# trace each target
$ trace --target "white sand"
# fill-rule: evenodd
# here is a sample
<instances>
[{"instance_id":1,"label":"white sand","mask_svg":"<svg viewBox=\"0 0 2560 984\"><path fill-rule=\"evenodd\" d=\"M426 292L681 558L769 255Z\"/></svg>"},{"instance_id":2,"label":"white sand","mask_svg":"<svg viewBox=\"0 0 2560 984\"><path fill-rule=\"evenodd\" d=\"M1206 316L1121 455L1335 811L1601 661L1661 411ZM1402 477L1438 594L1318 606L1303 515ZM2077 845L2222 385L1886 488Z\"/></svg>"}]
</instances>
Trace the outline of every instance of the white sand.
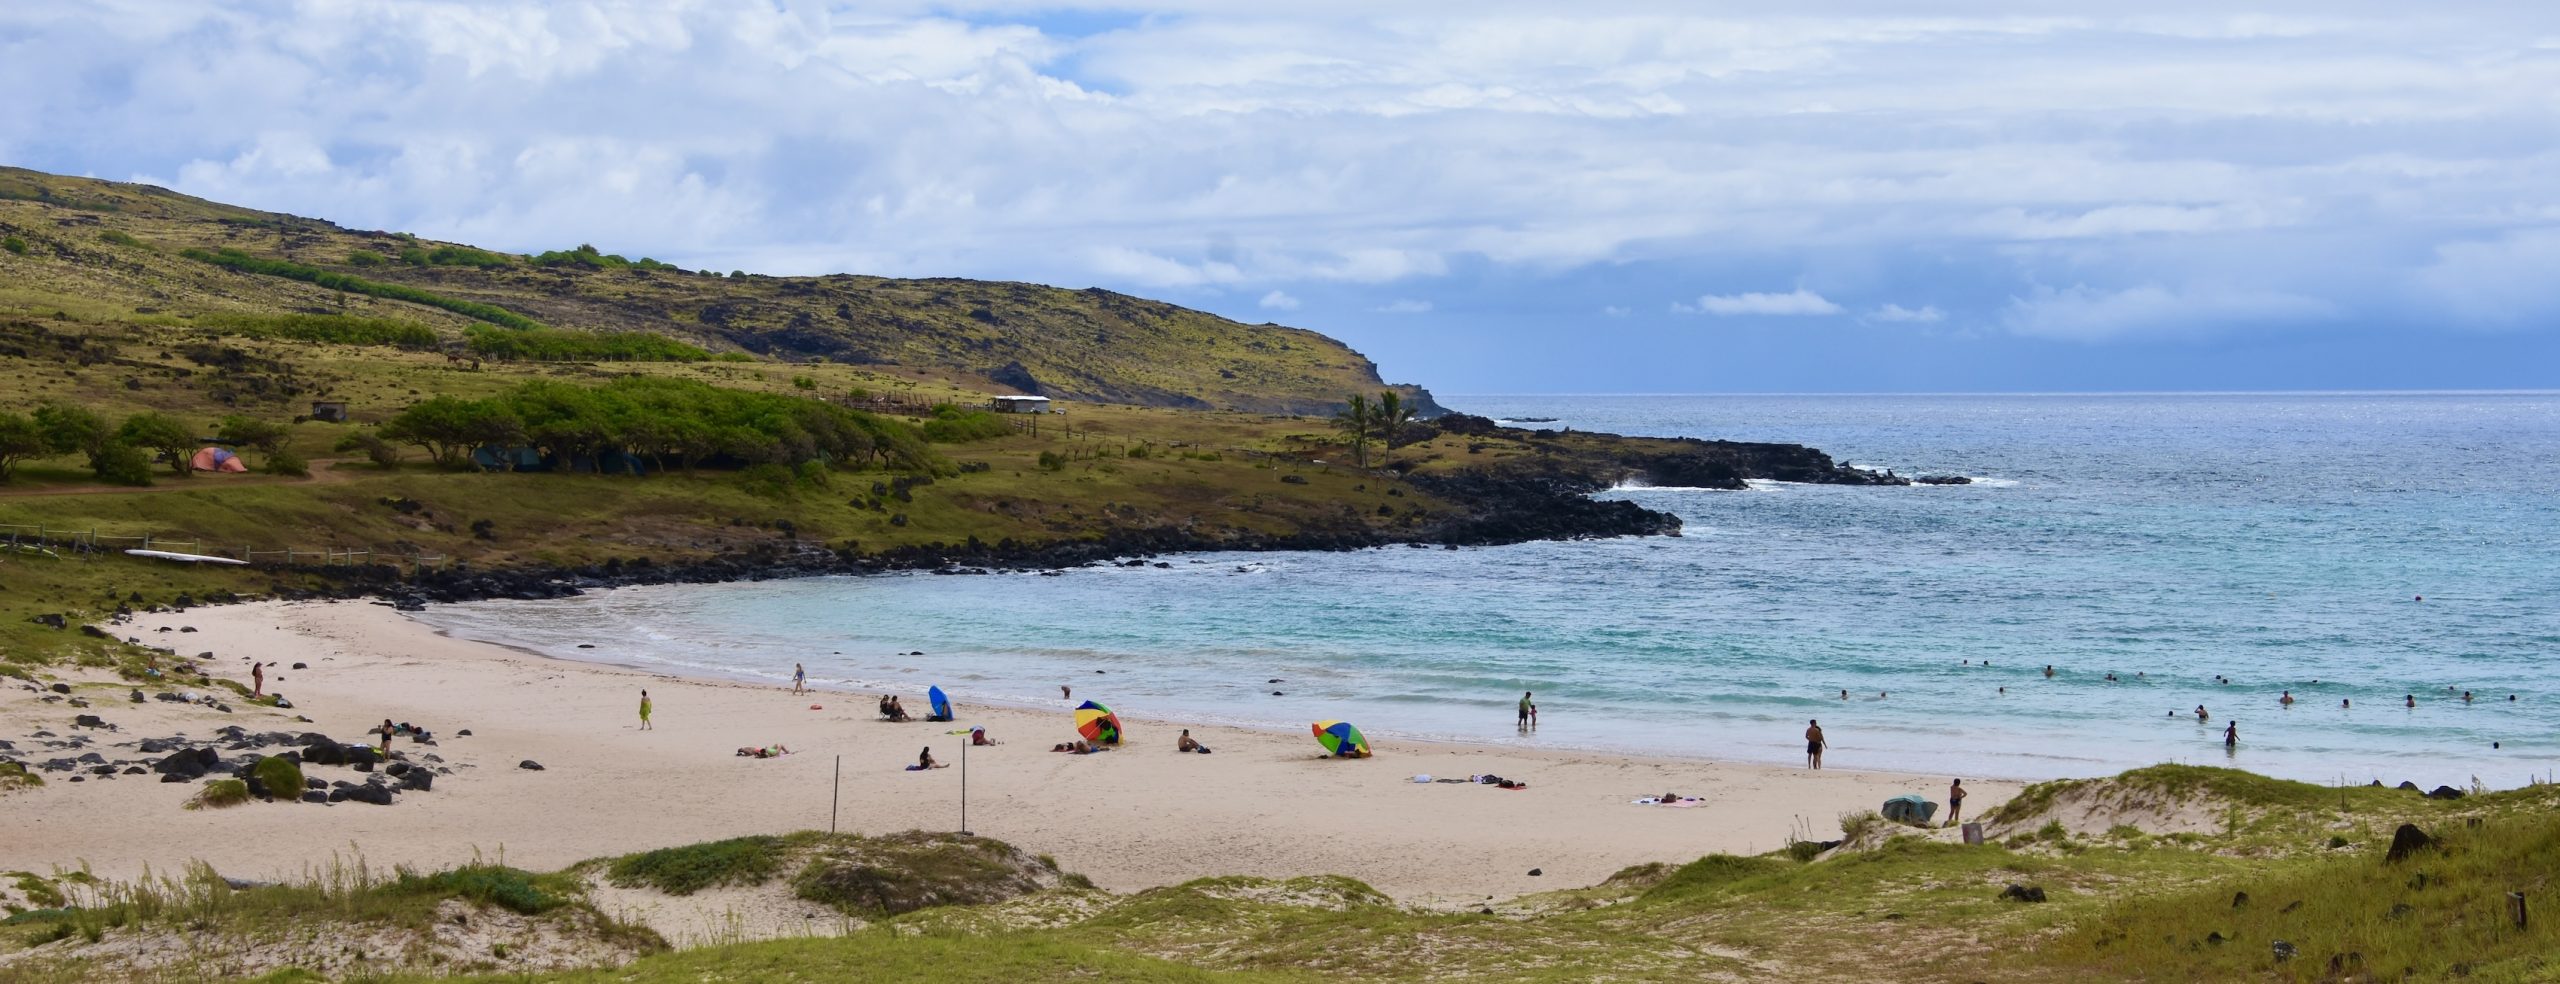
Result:
<instances>
[{"instance_id":1,"label":"white sand","mask_svg":"<svg viewBox=\"0 0 2560 984\"><path fill-rule=\"evenodd\" d=\"M339 857L433 869L481 855L539 871L590 858L706 840L829 826L831 770L843 758L842 830L958 829L962 770L902 771L924 744L956 763L963 740L949 724L880 722L872 693L794 697L788 689L690 680L542 657L442 636L379 605L350 603L260 603L144 617L115 631L213 660L244 681L248 655L278 662L269 684L298 703L292 712L242 706L232 715L164 703L126 704L124 686L83 690L124 742L237 724L253 732L319 730L353 743L386 716L433 729L440 746L396 745L413 757L432 750L457 770L428 792L402 794L393 806L271 804L189 813L178 805L198 787L140 775L70 784L54 773L44 788L0 797L0 871L90 864L100 875L127 876L202 859L232 878L275 879ZM970 751L968 822L974 831L1043 854L1113 890L1133 890L1215 875L1348 874L1404 900L1449 904L1592 884L1627 865L1777 849L1794 833L1834 839L1839 816L1905 792L1943 799L1944 778L1425 743L1383 743L1372 760L1322 761L1309 735L1191 725L1214 755L1175 754L1176 722L1128 721L1129 745L1099 756L1052 754L1050 744L1075 737L1067 712L974 707L958 694L964 724L983 724L1003 745ZM15 687L0 693L0 736L19 742L20 759L54 757L24 738L40 728L66 734L74 710ZM1528 790L1409 782L1414 773L1455 776L1489 772L1529 782ZM1969 784L1968 814L1981 814L2016 791L2016 783ZM1699 809L1641 808L1628 800L1669 790L1710 800ZM736 758L736 747L780 742L798 753L776 761ZM640 688L656 698L655 730L636 730ZM313 767L321 778L358 778L342 768Z\"/></svg>"}]
</instances>

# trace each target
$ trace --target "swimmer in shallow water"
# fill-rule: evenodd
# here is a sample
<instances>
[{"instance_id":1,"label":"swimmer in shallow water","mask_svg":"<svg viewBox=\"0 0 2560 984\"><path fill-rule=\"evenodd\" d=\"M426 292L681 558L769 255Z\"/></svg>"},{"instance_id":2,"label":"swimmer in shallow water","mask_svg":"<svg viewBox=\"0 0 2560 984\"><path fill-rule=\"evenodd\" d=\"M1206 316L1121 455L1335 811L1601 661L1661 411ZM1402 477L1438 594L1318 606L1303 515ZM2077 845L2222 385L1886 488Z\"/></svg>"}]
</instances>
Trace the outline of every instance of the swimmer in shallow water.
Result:
<instances>
[{"instance_id":1,"label":"swimmer in shallow water","mask_svg":"<svg viewBox=\"0 0 2560 984\"><path fill-rule=\"evenodd\" d=\"M2415 705L2414 694L2404 696L2405 707L2414 709Z\"/></svg>"},{"instance_id":2,"label":"swimmer in shallow water","mask_svg":"<svg viewBox=\"0 0 2560 984\"><path fill-rule=\"evenodd\" d=\"M2351 703L2350 699L2341 699L2341 709L2347 709L2351 707Z\"/></svg>"},{"instance_id":3,"label":"swimmer in shallow water","mask_svg":"<svg viewBox=\"0 0 2560 984\"><path fill-rule=\"evenodd\" d=\"M2280 699L2280 704L2288 707L2295 703L2295 699L2291 695L2289 690L2285 690Z\"/></svg>"},{"instance_id":4,"label":"swimmer in shallow water","mask_svg":"<svg viewBox=\"0 0 2560 984\"><path fill-rule=\"evenodd\" d=\"M2194 712L2196 719L2200 722L2209 720L2209 714L2203 705L2198 705Z\"/></svg>"}]
</instances>

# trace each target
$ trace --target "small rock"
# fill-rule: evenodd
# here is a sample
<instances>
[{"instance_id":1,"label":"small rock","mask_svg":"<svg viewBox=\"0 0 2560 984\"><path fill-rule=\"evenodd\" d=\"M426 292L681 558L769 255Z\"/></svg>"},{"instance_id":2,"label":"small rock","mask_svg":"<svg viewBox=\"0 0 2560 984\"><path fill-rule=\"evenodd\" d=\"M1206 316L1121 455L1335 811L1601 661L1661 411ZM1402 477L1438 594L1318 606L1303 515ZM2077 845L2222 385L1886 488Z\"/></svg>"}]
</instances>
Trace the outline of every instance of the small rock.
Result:
<instances>
[{"instance_id":1,"label":"small rock","mask_svg":"<svg viewBox=\"0 0 2560 984\"><path fill-rule=\"evenodd\" d=\"M473 732L469 729L462 729L455 733L458 736L472 736Z\"/></svg>"},{"instance_id":2,"label":"small rock","mask_svg":"<svg viewBox=\"0 0 2560 984\"><path fill-rule=\"evenodd\" d=\"M2298 956L2298 948L2293 944L2284 940L2277 940L2272 943L2271 947L2274 960L2279 963L2286 962Z\"/></svg>"},{"instance_id":3,"label":"small rock","mask_svg":"<svg viewBox=\"0 0 2560 984\"><path fill-rule=\"evenodd\" d=\"M2212 931L2205 940L2206 944L2215 945L2221 945L2229 940L2218 931Z\"/></svg>"},{"instance_id":4,"label":"small rock","mask_svg":"<svg viewBox=\"0 0 2560 984\"><path fill-rule=\"evenodd\" d=\"M2242 908L2247 906L2250 901L2250 896L2244 891L2235 893L2231 904L2233 908Z\"/></svg>"},{"instance_id":5,"label":"small rock","mask_svg":"<svg viewBox=\"0 0 2560 984\"><path fill-rule=\"evenodd\" d=\"M531 771L543 771L544 767L539 763L534 760L527 759L519 762L519 768Z\"/></svg>"},{"instance_id":6,"label":"small rock","mask_svg":"<svg viewBox=\"0 0 2560 984\"><path fill-rule=\"evenodd\" d=\"M308 668L306 663L302 662L295 662L290 665L290 669L295 670L303 670Z\"/></svg>"},{"instance_id":7,"label":"small rock","mask_svg":"<svg viewBox=\"0 0 2560 984\"><path fill-rule=\"evenodd\" d=\"M1541 868L1534 868L1529 870L1528 875L1532 877L1542 876L1543 872Z\"/></svg>"},{"instance_id":8,"label":"small rock","mask_svg":"<svg viewBox=\"0 0 2560 984\"><path fill-rule=\"evenodd\" d=\"M307 790L300 795L300 801L306 803L326 804L333 801L328 793L316 790Z\"/></svg>"},{"instance_id":9,"label":"small rock","mask_svg":"<svg viewBox=\"0 0 2560 984\"><path fill-rule=\"evenodd\" d=\"M2450 800L2460 799L2465 795L2463 791L2447 785L2441 785L2425 794L2429 799Z\"/></svg>"},{"instance_id":10,"label":"small rock","mask_svg":"<svg viewBox=\"0 0 2560 984\"><path fill-rule=\"evenodd\" d=\"M2046 892L2039 886L2030 886L2015 884L2009 884L1999 897L2027 903L2041 903L2046 901Z\"/></svg>"},{"instance_id":11,"label":"small rock","mask_svg":"<svg viewBox=\"0 0 2560 984\"><path fill-rule=\"evenodd\" d=\"M2435 841L2422 830L2411 824L2402 824L2397 829L2386 855L2387 862L2397 862L2418 851L2433 847Z\"/></svg>"},{"instance_id":12,"label":"small rock","mask_svg":"<svg viewBox=\"0 0 2560 984\"><path fill-rule=\"evenodd\" d=\"M48 688L53 692L59 694L67 694L71 693L72 689L68 684L60 683L54 683Z\"/></svg>"}]
</instances>

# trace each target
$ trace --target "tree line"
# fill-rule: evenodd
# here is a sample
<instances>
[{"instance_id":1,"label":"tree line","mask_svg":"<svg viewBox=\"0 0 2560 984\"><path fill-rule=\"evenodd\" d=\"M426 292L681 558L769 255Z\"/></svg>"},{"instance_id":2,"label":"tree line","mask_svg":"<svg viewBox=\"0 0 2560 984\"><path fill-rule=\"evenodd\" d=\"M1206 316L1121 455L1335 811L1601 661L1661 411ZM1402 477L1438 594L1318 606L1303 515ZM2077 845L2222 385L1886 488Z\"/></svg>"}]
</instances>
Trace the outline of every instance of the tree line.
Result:
<instances>
[{"instance_id":1,"label":"tree line","mask_svg":"<svg viewBox=\"0 0 2560 984\"><path fill-rule=\"evenodd\" d=\"M204 443L195 428L171 415L146 410L116 422L87 408L49 402L28 415L0 412L0 481L6 481L24 461L77 454L83 456L96 479L107 484L150 486L154 456L165 458L172 472L182 477L193 473L193 453ZM279 474L307 474L307 463L284 447L289 431L284 424L236 414L223 417L216 425L214 443L255 449L265 455L265 470Z\"/></svg>"},{"instance_id":2,"label":"tree line","mask_svg":"<svg viewBox=\"0 0 2560 984\"><path fill-rule=\"evenodd\" d=\"M689 472L698 466L805 465L935 470L940 462L917 427L815 399L728 389L690 380L626 377L591 387L547 380L524 383L507 392L477 401L441 395L410 406L370 435L372 441L422 448L437 465L450 468L476 467L472 452L483 447L528 448L561 463L586 462L599 469L605 456L618 451L647 461L658 471L670 464ZM361 448L365 436L348 441Z\"/></svg>"}]
</instances>

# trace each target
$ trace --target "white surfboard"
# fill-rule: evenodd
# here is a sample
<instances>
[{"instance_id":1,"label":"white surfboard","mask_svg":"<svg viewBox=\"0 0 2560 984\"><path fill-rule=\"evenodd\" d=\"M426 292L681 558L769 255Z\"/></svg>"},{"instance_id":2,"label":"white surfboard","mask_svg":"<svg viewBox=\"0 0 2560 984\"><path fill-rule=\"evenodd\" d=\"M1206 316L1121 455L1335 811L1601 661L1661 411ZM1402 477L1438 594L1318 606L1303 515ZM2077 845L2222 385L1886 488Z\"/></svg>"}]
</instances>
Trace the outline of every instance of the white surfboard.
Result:
<instances>
[{"instance_id":1,"label":"white surfboard","mask_svg":"<svg viewBox=\"0 0 2560 984\"><path fill-rule=\"evenodd\" d=\"M204 555L142 549L128 549L123 553L132 556L191 563L206 563L236 565L247 565L246 561L218 556Z\"/></svg>"}]
</instances>

